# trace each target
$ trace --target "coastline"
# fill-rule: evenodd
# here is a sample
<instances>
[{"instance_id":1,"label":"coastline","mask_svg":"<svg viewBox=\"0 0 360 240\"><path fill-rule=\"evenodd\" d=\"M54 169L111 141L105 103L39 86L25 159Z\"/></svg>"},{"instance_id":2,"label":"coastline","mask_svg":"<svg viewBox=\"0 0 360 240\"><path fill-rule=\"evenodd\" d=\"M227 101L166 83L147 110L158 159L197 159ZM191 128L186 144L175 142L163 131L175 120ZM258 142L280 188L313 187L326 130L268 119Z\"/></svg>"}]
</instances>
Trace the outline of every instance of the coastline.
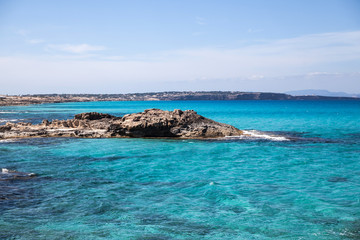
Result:
<instances>
[{"instance_id":1,"label":"coastline","mask_svg":"<svg viewBox=\"0 0 360 240\"><path fill-rule=\"evenodd\" d=\"M168 101L205 100L360 100L360 98L352 97L333 97L313 95L296 96L280 93L254 92L222 91L201 91L197 92L166 92L144 93L113 94L45 94L23 95L0 95L0 106L24 106L33 104L54 103L77 102L111 101Z\"/></svg>"}]
</instances>

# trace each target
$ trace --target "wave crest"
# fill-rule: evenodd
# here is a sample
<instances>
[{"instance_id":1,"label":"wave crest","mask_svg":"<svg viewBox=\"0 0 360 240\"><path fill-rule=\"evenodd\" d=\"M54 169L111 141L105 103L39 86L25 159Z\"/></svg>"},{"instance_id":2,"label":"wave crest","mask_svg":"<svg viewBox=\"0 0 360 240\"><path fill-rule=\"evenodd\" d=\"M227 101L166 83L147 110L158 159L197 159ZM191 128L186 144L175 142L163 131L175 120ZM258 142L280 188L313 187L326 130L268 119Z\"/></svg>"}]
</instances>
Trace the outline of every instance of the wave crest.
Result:
<instances>
[{"instance_id":1,"label":"wave crest","mask_svg":"<svg viewBox=\"0 0 360 240\"><path fill-rule=\"evenodd\" d=\"M284 136L278 135L270 132L266 132L255 130L241 130L243 131L243 135L239 136L227 136L226 139L241 139L260 140L281 141L290 141L290 139Z\"/></svg>"}]
</instances>

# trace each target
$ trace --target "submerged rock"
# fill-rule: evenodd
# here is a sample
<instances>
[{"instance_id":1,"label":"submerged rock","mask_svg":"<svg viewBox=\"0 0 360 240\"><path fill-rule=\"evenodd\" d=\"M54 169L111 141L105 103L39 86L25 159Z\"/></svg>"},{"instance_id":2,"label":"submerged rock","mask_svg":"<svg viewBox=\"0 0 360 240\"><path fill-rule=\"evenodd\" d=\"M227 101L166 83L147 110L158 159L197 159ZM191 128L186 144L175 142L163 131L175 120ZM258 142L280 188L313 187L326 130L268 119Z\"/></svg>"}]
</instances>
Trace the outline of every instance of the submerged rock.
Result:
<instances>
[{"instance_id":1,"label":"submerged rock","mask_svg":"<svg viewBox=\"0 0 360 240\"><path fill-rule=\"evenodd\" d=\"M344 182L348 181L348 179L344 177L339 177L336 176L328 178L328 182Z\"/></svg>"},{"instance_id":2,"label":"submerged rock","mask_svg":"<svg viewBox=\"0 0 360 240\"><path fill-rule=\"evenodd\" d=\"M193 138L197 139L206 138L216 138L228 136L238 136L242 134L242 131L230 125L217 122L199 115L194 110L189 110L183 111L178 109L173 111L165 111L158 109L148 109L143 112L126 115L122 117L117 117L107 114L94 112L77 114L74 119L49 121L44 119L41 124L35 125L28 123L7 123L1 129L0 134L0 138L16 138L39 137L73 137L94 138L125 137L150 137Z\"/></svg>"},{"instance_id":3,"label":"submerged rock","mask_svg":"<svg viewBox=\"0 0 360 240\"><path fill-rule=\"evenodd\" d=\"M10 170L6 168L1 168L0 175L0 181L10 180L19 179L28 179L36 176L36 174L32 173L19 172L12 170Z\"/></svg>"}]
</instances>

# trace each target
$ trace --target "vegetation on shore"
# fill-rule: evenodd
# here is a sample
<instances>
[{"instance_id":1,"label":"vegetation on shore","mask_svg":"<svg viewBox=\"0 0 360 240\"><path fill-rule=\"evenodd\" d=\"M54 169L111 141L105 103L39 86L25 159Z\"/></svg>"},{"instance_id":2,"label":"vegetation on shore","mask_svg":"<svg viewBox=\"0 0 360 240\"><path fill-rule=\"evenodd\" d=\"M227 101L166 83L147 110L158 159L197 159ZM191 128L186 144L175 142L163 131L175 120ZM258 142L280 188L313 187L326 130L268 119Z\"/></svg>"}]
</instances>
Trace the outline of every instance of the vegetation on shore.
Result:
<instances>
[{"instance_id":1,"label":"vegetation on shore","mask_svg":"<svg viewBox=\"0 0 360 240\"><path fill-rule=\"evenodd\" d=\"M161 92L139 93L117 94L44 94L22 95L0 95L0 106L27 105L32 104L51 103L74 102L108 101L165 101L188 100L359 100L360 98L346 97L333 97L312 95L300 96L293 96L288 94L278 93L256 92L223 91L199 91L195 92L187 91L182 92Z\"/></svg>"}]
</instances>

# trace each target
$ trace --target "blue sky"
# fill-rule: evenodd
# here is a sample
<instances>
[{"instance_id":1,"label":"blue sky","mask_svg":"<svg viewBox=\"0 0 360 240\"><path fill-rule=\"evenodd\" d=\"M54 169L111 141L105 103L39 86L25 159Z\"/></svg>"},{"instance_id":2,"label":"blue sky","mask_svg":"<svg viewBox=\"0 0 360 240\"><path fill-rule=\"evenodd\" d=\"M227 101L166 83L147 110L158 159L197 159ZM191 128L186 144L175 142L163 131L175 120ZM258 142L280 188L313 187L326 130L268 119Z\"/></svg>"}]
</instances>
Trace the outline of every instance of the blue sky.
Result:
<instances>
[{"instance_id":1,"label":"blue sky","mask_svg":"<svg viewBox=\"0 0 360 240\"><path fill-rule=\"evenodd\" d=\"M223 90L246 91L267 91L280 92L303 89L326 89L331 91L360 92L360 0L348 0L258 1L254 0L218 1L183 0L153 1L38 1L0 0L0 72L1 94L48 93L117 93L180 90Z\"/></svg>"}]
</instances>

